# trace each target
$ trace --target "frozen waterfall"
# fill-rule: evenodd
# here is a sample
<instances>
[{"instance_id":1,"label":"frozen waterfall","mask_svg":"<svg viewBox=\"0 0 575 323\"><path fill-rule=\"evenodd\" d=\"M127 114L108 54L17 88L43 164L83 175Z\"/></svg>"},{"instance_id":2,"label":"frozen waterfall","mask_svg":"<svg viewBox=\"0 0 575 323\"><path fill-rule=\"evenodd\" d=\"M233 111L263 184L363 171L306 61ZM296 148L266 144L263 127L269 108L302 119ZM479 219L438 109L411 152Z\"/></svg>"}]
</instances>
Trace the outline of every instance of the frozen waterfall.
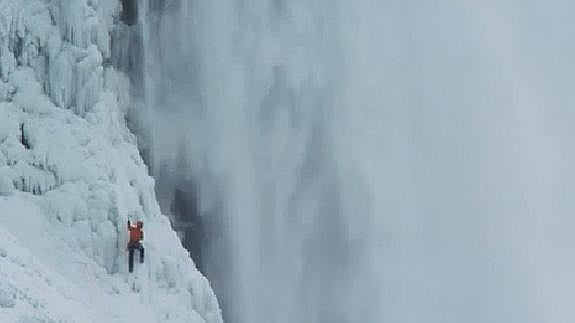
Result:
<instances>
[{"instance_id":1,"label":"frozen waterfall","mask_svg":"<svg viewBox=\"0 0 575 323\"><path fill-rule=\"evenodd\" d=\"M162 207L177 223L187 223L189 243L224 306L224 320L235 323L440 322L571 322L575 319L574 202L575 177L574 164L575 77L574 2L564 0L452 1L224 0L220 1L170 0L143 2L139 15L142 26L145 111L141 115L149 160Z\"/></svg>"}]
</instances>

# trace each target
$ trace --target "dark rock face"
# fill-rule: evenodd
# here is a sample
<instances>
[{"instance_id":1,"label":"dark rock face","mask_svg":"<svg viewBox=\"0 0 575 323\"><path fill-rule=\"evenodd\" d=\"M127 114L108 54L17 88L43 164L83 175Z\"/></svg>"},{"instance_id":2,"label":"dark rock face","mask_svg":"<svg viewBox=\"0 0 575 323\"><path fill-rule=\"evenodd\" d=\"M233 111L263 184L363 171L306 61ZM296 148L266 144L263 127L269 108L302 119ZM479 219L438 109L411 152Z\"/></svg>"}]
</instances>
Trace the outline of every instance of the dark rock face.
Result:
<instances>
[{"instance_id":1,"label":"dark rock face","mask_svg":"<svg viewBox=\"0 0 575 323\"><path fill-rule=\"evenodd\" d=\"M138 4L137 0L121 0L122 4L122 10L121 19L124 24L129 25L135 25L138 21Z\"/></svg>"},{"instance_id":2,"label":"dark rock face","mask_svg":"<svg viewBox=\"0 0 575 323\"><path fill-rule=\"evenodd\" d=\"M190 254L199 268L202 269L202 254L203 228L202 219L199 213L196 189L193 182L183 182L178 185L173 193L173 199L171 207L171 213L174 217L172 224L173 228L179 233L183 246L189 250Z\"/></svg>"}]
</instances>

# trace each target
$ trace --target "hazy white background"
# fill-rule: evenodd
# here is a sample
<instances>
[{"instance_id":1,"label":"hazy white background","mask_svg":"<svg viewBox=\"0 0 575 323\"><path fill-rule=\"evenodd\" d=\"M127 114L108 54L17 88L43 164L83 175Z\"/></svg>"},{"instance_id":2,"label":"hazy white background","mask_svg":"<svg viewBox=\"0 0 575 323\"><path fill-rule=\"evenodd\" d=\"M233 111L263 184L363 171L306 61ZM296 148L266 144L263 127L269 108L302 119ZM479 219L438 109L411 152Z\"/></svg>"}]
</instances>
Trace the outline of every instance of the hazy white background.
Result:
<instances>
[{"instance_id":1,"label":"hazy white background","mask_svg":"<svg viewBox=\"0 0 575 323\"><path fill-rule=\"evenodd\" d=\"M206 267L230 322L415 322L495 322L575 322L574 200L575 52L575 4L571 1L496 1L256 0L202 1L170 0L147 11L145 41L153 160L197 182L202 213L217 218L218 225L206 245Z\"/></svg>"}]
</instances>

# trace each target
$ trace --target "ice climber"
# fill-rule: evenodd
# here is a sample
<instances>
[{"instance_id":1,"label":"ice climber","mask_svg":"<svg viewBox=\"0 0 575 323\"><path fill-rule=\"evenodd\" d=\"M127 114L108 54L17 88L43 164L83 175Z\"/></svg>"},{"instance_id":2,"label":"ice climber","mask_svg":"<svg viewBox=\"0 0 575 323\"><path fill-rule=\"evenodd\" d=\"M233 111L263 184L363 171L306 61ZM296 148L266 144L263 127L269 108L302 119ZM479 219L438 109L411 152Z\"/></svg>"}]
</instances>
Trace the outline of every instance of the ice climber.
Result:
<instances>
[{"instance_id":1,"label":"ice climber","mask_svg":"<svg viewBox=\"0 0 575 323\"><path fill-rule=\"evenodd\" d=\"M139 256L140 263L144 263L144 248L141 242L143 239L143 221L137 221L136 226L133 226L129 219L127 225L128 223L129 237L130 239L128 243L129 259L129 272L132 273L133 271L133 261L135 248L139 250Z\"/></svg>"}]
</instances>

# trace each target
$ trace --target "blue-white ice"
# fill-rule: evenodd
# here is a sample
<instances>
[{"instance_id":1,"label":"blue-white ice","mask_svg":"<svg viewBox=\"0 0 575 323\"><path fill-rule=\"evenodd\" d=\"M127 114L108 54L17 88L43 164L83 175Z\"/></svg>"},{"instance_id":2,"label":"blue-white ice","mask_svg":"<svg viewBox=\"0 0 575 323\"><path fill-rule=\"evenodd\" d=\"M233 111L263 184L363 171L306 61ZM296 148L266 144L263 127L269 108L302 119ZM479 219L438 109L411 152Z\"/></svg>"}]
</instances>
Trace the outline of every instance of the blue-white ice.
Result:
<instances>
[{"instance_id":1,"label":"blue-white ice","mask_svg":"<svg viewBox=\"0 0 575 323\"><path fill-rule=\"evenodd\" d=\"M208 282L195 267L166 218L162 215L154 193L154 184L137 150L136 139L126 126L126 113L133 105L128 77L110 64L112 34L119 24L120 2L113 0L0 0L0 322L12 323L39 322L98 323L149 322L222 322L219 306ZM127 272L126 246L127 240L126 222L129 217L145 221L147 258L134 275ZM136 281L138 289L131 288Z\"/></svg>"}]
</instances>

